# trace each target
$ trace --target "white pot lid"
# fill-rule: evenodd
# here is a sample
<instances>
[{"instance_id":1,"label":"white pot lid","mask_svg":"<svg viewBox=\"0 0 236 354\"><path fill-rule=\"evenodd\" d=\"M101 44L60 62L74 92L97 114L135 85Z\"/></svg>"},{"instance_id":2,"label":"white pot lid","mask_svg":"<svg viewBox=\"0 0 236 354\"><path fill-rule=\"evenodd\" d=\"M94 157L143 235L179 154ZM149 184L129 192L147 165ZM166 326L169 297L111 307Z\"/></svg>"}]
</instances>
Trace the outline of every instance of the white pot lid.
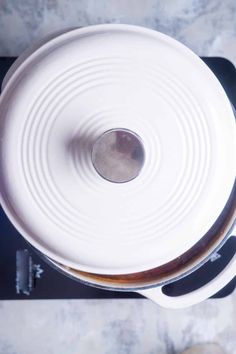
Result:
<instances>
[{"instance_id":1,"label":"white pot lid","mask_svg":"<svg viewBox=\"0 0 236 354\"><path fill-rule=\"evenodd\" d=\"M193 246L210 228L217 219L226 204L235 179L236 137L234 116L229 102L219 82L203 62L185 46L165 35L152 30L133 26L108 24L73 30L54 39L45 44L24 61L8 81L1 99L1 126L0 185L2 206L13 223L26 239L41 251L54 260L72 268L104 274L123 274L146 270L163 264L176 258ZM107 180L92 159L93 148L105 132L118 128L133 133L143 149L142 165L134 167L134 174L129 182L115 183Z\"/></svg>"}]
</instances>

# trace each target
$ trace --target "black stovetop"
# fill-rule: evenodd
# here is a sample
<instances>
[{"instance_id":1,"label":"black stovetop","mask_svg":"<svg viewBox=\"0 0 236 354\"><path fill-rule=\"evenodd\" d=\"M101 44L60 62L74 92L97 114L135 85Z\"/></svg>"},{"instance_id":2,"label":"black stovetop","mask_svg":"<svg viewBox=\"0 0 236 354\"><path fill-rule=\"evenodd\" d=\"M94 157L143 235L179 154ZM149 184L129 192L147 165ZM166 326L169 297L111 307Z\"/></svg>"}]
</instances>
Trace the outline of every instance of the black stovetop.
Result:
<instances>
[{"instance_id":1,"label":"black stovetop","mask_svg":"<svg viewBox=\"0 0 236 354\"><path fill-rule=\"evenodd\" d=\"M0 300L11 299L65 299L122 298L137 298L142 296L135 293L129 292L119 292L107 291L87 286L67 277L54 269L29 246L22 237L11 224L0 207ZM236 252L236 237L231 237L219 251L213 255L209 261L198 270L183 279L168 285L163 288L164 292L171 296L177 296L191 291L203 285L216 276L227 264ZM232 63L224 58L204 57L203 60L217 76L225 90L233 106L236 107L236 70ZM7 71L16 58L5 57L0 59L0 85ZM228 285L213 297L217 298L229 295L236 288L236 276Z\"/></svg>"}]
</instances>

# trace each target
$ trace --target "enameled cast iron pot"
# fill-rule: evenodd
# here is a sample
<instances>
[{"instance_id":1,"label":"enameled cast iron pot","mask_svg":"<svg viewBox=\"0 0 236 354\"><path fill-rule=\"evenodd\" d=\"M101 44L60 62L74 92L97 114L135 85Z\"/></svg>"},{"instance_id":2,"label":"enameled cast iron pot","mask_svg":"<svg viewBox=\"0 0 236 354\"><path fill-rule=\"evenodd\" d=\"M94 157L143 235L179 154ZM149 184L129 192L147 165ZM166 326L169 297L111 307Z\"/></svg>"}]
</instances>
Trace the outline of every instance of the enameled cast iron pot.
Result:
<instances>
[{"instance_id":1,"label":"enameled cast iron pot","mask_svg":"<svg viewBox=\"0 0 236 354\"><path fill-rule=\"evenodd\" d=\"M135 26L109 24L76 29L54 35L26 51L14 64L5 77L0 104L0 189L1 205L12 222L25 238L54 265L66 274L91 285L114 290L137 291L163 306L175 308L188 306L208 298L227 284L236 275L236 260L235 256L219 275L205 286L189 294L173 298L163 294L161 286L187 275L202 265L233 234L236 210L235 172L236 154L236 135L234 114L224 91L215 76L199 58L182 44L159 32Z\"/></svg>"}]
</instances>

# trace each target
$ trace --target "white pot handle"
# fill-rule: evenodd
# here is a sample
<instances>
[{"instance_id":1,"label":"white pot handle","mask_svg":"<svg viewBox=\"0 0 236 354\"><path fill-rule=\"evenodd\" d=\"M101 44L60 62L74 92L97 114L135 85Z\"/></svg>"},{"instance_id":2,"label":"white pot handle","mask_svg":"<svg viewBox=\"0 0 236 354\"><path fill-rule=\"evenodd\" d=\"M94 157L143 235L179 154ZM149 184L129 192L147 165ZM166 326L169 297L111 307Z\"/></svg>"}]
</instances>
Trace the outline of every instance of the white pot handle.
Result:
<instances>
[{"instance_id":1,"label":"white pot handle","mask_svg":"<svg viewBox=\"0 0 236 354\"><path fill-rule=\"evenodd\" d=\"M146 290L139 291L139 293L148 298L152 300L156 303L163 307L175 309L185 308L191 306L207 299L215 294L228 284L236 275L236 253L228 264L216 277L206 284L200 288L189 293L184 295L173 297L165 295L162 291L162 287L151 288ZM232 235L236 233L236 227L234 226L233 230L229 233Z\"/></svg>"}]
</instances>

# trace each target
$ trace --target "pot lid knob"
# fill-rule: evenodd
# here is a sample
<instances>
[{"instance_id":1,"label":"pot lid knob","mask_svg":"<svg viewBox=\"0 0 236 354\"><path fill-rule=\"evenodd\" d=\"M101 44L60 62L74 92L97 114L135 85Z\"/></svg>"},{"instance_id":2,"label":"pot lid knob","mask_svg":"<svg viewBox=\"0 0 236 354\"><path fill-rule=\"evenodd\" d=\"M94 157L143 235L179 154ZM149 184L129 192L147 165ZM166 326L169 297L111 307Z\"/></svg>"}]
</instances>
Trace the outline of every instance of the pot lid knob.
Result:
<instances>
[{"instance_id":1,"label":"pot lid knob","mask_svg":"<svg viewBox=\"0 0 236 354\"><path fill-rule=\"evenodd\" d=\"M100 135L93 145L92 152L92 162L95 169L101 177L111 182L120 183L129 182L138 176L143 166L145 156L144 147L140 137L135 133L130 130L118 128L109 130Z\"/></svg>"}]
</instances>

